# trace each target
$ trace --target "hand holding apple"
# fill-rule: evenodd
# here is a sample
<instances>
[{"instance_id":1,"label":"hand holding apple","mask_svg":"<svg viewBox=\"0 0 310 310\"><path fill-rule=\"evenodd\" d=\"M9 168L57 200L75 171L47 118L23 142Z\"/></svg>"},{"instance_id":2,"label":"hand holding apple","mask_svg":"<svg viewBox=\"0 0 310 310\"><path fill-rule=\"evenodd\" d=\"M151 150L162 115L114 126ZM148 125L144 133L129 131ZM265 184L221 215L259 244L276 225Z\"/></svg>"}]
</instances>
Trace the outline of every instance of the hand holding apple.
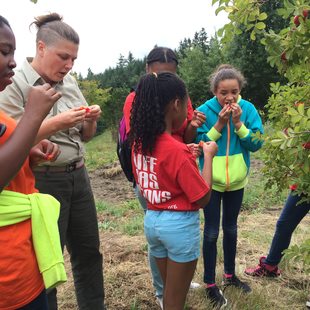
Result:
<instances>
[{"instance_id":1,"label":"hand holding apple","mask_svg":"<svg viewBox=\"0 0 310 310\"><path fill-rule=\"evenodd\" d=\"M206 117L205 114L196 110L194 110L193 119L192 117L191 123L190 123L192 127L198 128L202 126L205 122L206 121Z\"/></svg>"},{"instance_id":2,"label":"hand holding apple","mask_svg":"<svg viewBox=\"0 0 310 310\"><path fill-rule=\"evenodd\" d=\"M85 116L85 121L92 122L97 121L99 118L102 112L100 106L98 105L92 105L87 108L89 109Z\"/></svg>"},{"instance_id":3,"label":"hand holding apple","mask_svg":"<svg viewBox=\"0 0 310 310\"><path fill-rule=\"evenodd\" d=\"M36 145L32 148L29 155L30 159L30 164L32 167L46 161L55 161L58 157L60 153L60 149L58 145L46 139L45 139L43 140L42 140Z\"/></svg>"}]
</instances>

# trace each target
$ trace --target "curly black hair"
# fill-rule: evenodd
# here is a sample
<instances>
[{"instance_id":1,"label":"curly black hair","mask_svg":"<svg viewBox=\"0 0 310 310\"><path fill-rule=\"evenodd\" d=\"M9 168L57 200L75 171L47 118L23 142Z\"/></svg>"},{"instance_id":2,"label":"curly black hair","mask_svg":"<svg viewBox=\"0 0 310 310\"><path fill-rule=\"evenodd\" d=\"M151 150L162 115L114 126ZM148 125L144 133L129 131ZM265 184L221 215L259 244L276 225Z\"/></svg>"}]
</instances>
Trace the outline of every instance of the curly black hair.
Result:
<instances>
[{"instance_id":1,"label":"curly black hair","mask_svg":"<svg viewBox=\"0 0 310 310\"><path fill-rule=\"evenodd\" d=\"M157 136L163 133L166 130L165 119L166 108L172 100L179 99L185 102L187 95L187 91L184 82L175 74L168 72L161 72L160 74L152 73L144 75L140 80L137 87L135 96L131 111L129 140L134 147L134 152L136 153L140 150L144 156L148 153L152 154L156 141Z\"/></svg>"}]
</instances>

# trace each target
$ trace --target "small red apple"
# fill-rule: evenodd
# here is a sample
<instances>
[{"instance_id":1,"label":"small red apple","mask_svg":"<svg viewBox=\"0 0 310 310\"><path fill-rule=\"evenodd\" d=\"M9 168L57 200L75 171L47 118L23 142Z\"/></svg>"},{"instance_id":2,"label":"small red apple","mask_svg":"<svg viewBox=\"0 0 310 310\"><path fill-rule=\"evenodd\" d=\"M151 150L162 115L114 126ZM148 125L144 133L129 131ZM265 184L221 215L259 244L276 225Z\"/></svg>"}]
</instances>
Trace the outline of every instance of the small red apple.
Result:
<instances>
[{"instance_id":1,"label":"small red apple","mask_svg":"<svg viewBox=\"0 0 310 310\"><path fill-rule=\"evenodd\" d=\"M47 154L49 155L46 155L46 160L50 161L51 160L55 157L51 154Z\"/></svg>"},{"instance_id":2,"label":"small red apple","mask_svg":"<svg viewBox=\"0 0 310 310\"><path fill-rule=\"evenodd\" d=\"M310 141L302 144L303 148L309 150L310 148Z\"/></svg>"},{"instance_id":3,"label":"small red apple","mask_svg":"<svg viewBox=\"0 0 310 310\"><path fill-rule=\"evenodd\" d=\"M283 61L287 61L286 54L286 53L284 50L281 54L281 60Z\"/></svg>"},{"instance_id":4,"label":"small red apple","mask_svg":"<svg viewBox=\"0 0 310 310\"><path fill-rule=\"evenodd\" d=\"M300 24L299 17L301 16L297 15L295 16L294 17L294 24L298 27Z\"/></svg>"},{"instance_id":5,"label":"small red apple","mask_svg":"<svg viewBox=\"0 0 310 310\"><path fill-rule=\"evenodd\" d=\"M307 10L303 10L303 13L302 11L304 18L305 20L308 16L309 11Z\"/></svg>"},{"instance_id":6,"label":"small red apple","mask_svg":"<svg viewBox=\"0 0 310 310\"><path fill-rule=\"evenodd\" d=\"M89 113L91 109L89 107L85 106L81 106L80 108L79 106L79 110L85 110L87 114L88 113Z\"/></svg>"}]
</instances>

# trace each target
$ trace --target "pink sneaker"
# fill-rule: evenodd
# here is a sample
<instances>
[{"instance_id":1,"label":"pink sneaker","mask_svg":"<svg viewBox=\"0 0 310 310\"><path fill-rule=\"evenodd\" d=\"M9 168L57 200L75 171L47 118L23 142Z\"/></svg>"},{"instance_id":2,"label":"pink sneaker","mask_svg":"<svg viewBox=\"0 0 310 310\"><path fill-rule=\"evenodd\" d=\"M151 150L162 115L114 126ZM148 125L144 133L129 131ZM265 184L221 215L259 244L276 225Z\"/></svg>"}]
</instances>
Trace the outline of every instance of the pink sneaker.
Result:
<instances>
[{"instance_id":1,"label":"pink sneaker","mask_svg":"<svg viewBox=\"0 0 310 310\"><path fill-rule=\"evenodd\" d=\"M276 266L269 265L265 263L266 256L262 256L259 261L259 263L257 267L253 268L248 268L245 270L245 274L256 277L276 277L280 276L281 272L276 264Z\"/></svg>"}]
</instances>

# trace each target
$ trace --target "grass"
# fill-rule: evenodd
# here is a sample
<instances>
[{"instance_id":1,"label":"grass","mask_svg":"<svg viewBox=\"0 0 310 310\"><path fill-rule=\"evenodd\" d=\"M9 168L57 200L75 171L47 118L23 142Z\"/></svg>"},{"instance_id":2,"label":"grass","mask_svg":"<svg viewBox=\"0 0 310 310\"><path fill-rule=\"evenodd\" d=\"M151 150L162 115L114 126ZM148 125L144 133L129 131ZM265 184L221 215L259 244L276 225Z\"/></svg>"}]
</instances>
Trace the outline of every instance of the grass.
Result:
<instances>
[{"instance_id":1,"label":"grass","mask_svg":"<svg viewBox=\"0 0 310 310\"><path fill-rule=\"evenodd\" d=\"M118 231L129 236L143 234L143 219L144 213L137 200L129 200L118 205L114 205L103 202L97 202L96 206L99 213L99 228L109 231Z\"/></svg>"},{"instance_id":2,"label":"grass","mask_svg":"<svg viewBox=\"0 0 310 310\"><path fill-rule=\"evenodd\" d=\"M261 212L265 209L277 208L282 208L284 202L288 194L288 189L280 191L274 186L268 186L265 181L264 177L261 173L262 162L255 153L253 157L252 155L252 160L249 177L249 182L245 188L242 209L253 212Z\"/></svg>"},{"instance_id":3,"label":"grass","mask_svg":"<svg viewBox=\"0 0 310 310\"><path fill-rule=\"evenodd\" d=\"M85 145L86 149L86 157L87 167L90 171L102 166L108 164L112 163L117 160L116 147L116 142L112 138L111 132L107 130L102 134L95 137Z\"/></svg>"},{"instance_id":4,"label":"grass","mask_svg":"<svg viewBox=\"0 0 310 310\"><path fill-rule=\"evenodd\" d=\"M236 265L236 273L250 284L253 292L247 296L232 288L225 289L225 295L229 301L228 310L246 310L305 309L305 303L310 290L309 275L305 274L301 264L297 263L292 266L289 262L283 262L279 265L283 272L282 277L275 279L255 279L244 276L243 271L247 267L256 265L260 256L267 254L274 232L275 224L287 195L287 191L279 192L273 188L264 188L264 179L260 172L261 165L259 157L255 154L248 184L245 191L243 207L239 217L238 228L238 239ZM102 250L104 254L104 269L106 300L108 309L123 310L145 310L160 309L156 304L148 265L147 250L147 244L143 232L143 219L144 213L137 200L133 199L112 204L102 200L97 202L98 218ZM89 168L94 169L110 163L116 159L115 146L108 132L98 137L87 145L88 156L87 161ZM72 275L69 273L69 282L59 288L59 298L60 310L77 309L74 294ZM189 292L185 310L195 310L212 309L205 297L203 287ZM310 237L310 218L308 215L300 224L293 234L291 245L300 243ZM221 283L223 271L223 253L221 244L222 236L221 232L218 243L217 283ZM200 256L194 278L194 281L202 283L203 273L203 262ZM203 216L201 210L201 236L203 231ZM70 257L66 254L65 259L68 267Z\"/></svg>"},{"instance_id":5,"label":"grass","mask_svg":"<svg viewBox=\"0 0 310 310\"><path fill-rule=\"evenodd\" d=\"M114 229L102 227L103 239L102 243L105 256L105 282L108 306L112 309L131 309L135 310L158 309L155 303L154 294L147 262L147 245L143 233L143 211L136 207L135 201L131 201L127 204L122 204L118 206L107 206L99 212L108 223L114 223ZM229 309L241 310L298 309L303 309L310 287L308 277L303 272L302 266L297 264L292 268L285 264L279 265L283 272L282 277L277 279L254 279L243 276L243 271L247 267L256 265L260 256L267 253L274 231L274 226L280 210L266 213L256 213L245 211L241 212L239 222L238 252L236 262L236 272L241 278L249 283L254 291L249 295L244 295L230 287L224 292L230 303ZM209 309L209 305L204 296L204 289L189 291L186 309L197 310ZM293 234L292 244L298 244L309 237L309 229L310 219L306 218L300 225ZM222 235L221 233L218 242L217 283L221 283L223 271L223 253L221 245ZM202 283L203 271L203 263L200 257L194 278L196 282ZM201 225L201 236L203 229L203 225ZM116 210L111 211L112 207Z\"/></svg>"}]
</instances>

